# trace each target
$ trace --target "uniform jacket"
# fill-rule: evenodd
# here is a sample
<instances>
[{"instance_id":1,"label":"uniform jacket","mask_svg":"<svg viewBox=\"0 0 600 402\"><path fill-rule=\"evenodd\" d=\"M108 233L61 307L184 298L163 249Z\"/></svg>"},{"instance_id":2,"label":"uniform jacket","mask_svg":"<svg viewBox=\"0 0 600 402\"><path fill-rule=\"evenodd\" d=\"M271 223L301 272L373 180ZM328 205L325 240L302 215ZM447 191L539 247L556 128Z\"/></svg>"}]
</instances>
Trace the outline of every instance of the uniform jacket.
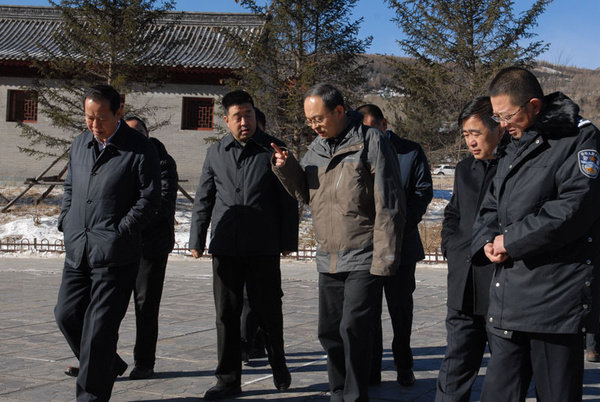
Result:
<instances>
[{"instance_id":1,"label":"uniform jacket","mask_svg":"<svg viewBox=\"0 0 600 402\"><path fill-rule=\"evenodd\" d=\"M154 137L148 138L154 145L158 153L160 165L161 202L160 207L149 224L143 229L142 234L143 248L142 253L145 258L152 258L159 255L164 255L170 253L173 249L175 240L174 235L174 220L178 187L178 176L176 162L168 153L163 143Z\"/></svg>"},{"instance_id":2,"label":"uniform jacket","mask_svg":"<svg viewBox=\"0 0 600 402\"><path fill-rule=\"evenodd\" d=\"M451 199L444 211L444 219L441 233L442 237L442 251L448 262L448 276L447 281L448 295L447 304L450 309L481 315L486 315L489 302L489 288L494 269L494 263L479 267L473 267L471 263L471 245L472 229L482 201L496 172L497 160L482 161L470 156L457 164L454 181L454 187Z\"/></svg>"},{"instance_id":3,"label":"uniform jacket","mask_svg":"<svg viewBox=\"0 0 600 402\"><path fill-rule=\"evenodd\" d=\"M362 115L351 111L348 115L351 121L346 131L337 136L342 139L333 151L328 141L318 136L312 143L299 164L291 153L282 167L273 166L274 171L287 189L299 200L310 205L317 248L317 268L319 272L334 273L368 269L374 275L393 275L399 265L402 236L405 220L405 200L397 157L389 142L379 130L362 125Z\"/></svg>"},{"instance_id":4,"label":"uniform jacket","mask_svg":"<svg viewBox=\"0 0 600 402\"><path fill-rule=\"evenodd\" d=\"M296 251L298 246L298 203L287 193L271 170L271 161L273 150L270 143L275 143L279 146L285 146L282 142L257 128L255 133L243 147L230 133L208 149L194 203L191 226L189 249L204 250L208 228L212 218L209 252L215 255L248 256L260 256L277 255L285 251Z\"/></svg>"},{"instance_id":5,"label":"uniform jacket","mask_svg":"<svg viewBox=\"0 0 600 402\"><path fill-rule=\"evenodd\" d=\"M74 139L70 148L68 160L68 171L64 186L62 209L58 219L58 227L64 234L66 253L65 262L71 266L77 267L86 254L91 267L117 266L138 261L141 256L141 230L152 219L160 204L160 176L158 156L153 144L143 135L121 121L119 127L97 158L92 132L86 131Z\"/></svg>"},{"instance_id":6,"label":"uniform jacket","mask_svg":"<svg viewBox=\"0 0 600 402\"><path fill-rule=\"evenodd\" d=\"M488 322L493 332L510 336L512 330L543 333L581 333L597 320L598 312L591 312L592 294L593 271L600 263L600 184L598 180L600 133L591 123L578 117L579 107L563 94L555 93L545 97L545 105L534 126L524 132L520 140L511 139L498 165L497 172L489 192L483 202L479 217L475 225L472 247L475 263L485 260L482 247L500 233L504 235L504 245L511 258L496 269L490 290L490 304L488 312Z\"/></svg>"},{"instance_id":7,"label":"uniform jacket","mask_svg":"<svg viewBox=\"0 0 600 402\"><path fill-rule=\"evenodd\" d=\"M424 259L425 255L418 227L420 221L433 197L433 190L431 172L425 153L418 143L402 138L392 132L388 131L388 136L397 153L400 169L402 183L406 199L406 220L403 237L401 253L401 264L411 264Z\"/></svg>"}]
</instances>

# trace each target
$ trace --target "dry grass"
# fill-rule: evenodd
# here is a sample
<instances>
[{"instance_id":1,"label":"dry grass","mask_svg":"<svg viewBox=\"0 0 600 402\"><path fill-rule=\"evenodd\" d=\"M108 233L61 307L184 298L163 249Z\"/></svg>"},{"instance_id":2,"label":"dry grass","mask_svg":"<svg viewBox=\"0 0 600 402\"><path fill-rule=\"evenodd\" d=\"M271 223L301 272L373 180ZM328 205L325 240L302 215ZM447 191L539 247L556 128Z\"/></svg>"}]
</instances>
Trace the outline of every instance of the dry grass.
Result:
<instances>
[{"instance_id":1,"label":"dry grass","mask_svg":"<svg viewBox=\"0 0 600 402\"><path fill-rule=\"evenodd\" d=\"M419 223L419 230L424 249L426 254L433 254L440 250L441 243L441 231L442 225L441 221L431 221L427 220Z\"/></svg>"},{"instance_id":2,"label":"dry grass","mask_svg":"<svg viewBox=\"0 0 600 402\"><path fill-rule=\"evenodd\" d=\"M62 197L62 188L55 188L44 200L40 201L39 200L43 193L47 190L48 186L35 186L30 189L14 204L5 212L0 214L0 225L17 218L28 217L33 217L35 222L42 216L56 216L60 213ZM3 207L13 200L27 188L27 186L0 186L0 207Z\"/></svg>"}]
</instances>

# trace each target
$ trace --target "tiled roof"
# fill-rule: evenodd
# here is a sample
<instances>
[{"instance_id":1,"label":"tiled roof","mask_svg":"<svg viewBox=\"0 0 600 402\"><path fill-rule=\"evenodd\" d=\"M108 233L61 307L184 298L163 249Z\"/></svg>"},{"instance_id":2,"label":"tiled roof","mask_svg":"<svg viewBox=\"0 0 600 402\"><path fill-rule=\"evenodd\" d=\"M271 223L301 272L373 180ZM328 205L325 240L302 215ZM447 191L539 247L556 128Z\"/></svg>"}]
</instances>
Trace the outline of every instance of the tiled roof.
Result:
<instances>
[{"instance_id":1,"label":"tiled roof","mask_svg":"<svg viewBox=\"0 0 600 402\"><path fill-rule=\"evenodd\" d=\"M260 16L254 14L234 13L210 13L188 12L182 13L170 12L171 16L184 14L176 25L167 30L155 46L160 47L169 41L171 37L184 38L184 43L173 48L162 65L178 68L227 69L235 69L240 67L240 62L234 51L226 45L226 39L217 29L225 27L236 33L254 35L261 29L263 22ZM0 62L25 62L28 54L37 59L43 61L45 53L42 49L45 47L56 52L57 47L51 35L63 24L59 11L51 7L19 6L0 6Z\"/></svg>"}]
</instances>

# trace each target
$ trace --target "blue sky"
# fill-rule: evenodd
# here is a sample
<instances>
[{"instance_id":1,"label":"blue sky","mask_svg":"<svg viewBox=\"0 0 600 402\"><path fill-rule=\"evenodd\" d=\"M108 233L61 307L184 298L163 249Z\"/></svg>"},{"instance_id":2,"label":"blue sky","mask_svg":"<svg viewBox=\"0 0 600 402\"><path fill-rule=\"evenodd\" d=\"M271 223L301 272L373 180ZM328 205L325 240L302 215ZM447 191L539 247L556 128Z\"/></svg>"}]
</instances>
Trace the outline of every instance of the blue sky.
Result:
<instances>
[{"instance_id":1,"label":"blue sky","mask_svg":"<svg viewBox=\"0 0 600 402\"><path fill-rule=\"evenodd\" d=\"M554 63L577 67L593 69L600 68L600 37L598 25L600 20L600 0L555 0L547 8L545 12L538 20L538 26L533 31L538 34L537 39L550 43L550 50L542 55L540 59ZM355 18L364 17L364 21L361 27L360 36L365 37L369 35L374 37L373 43L368 52L383 54L400 54L400 49L395 40L401 37L401 31L395 24L389 21L393 15L391 11L382 0L359 0L354 11ZM248 12L233 0L177 0L179 10L186 11L226 12ZM0 0L0 4L38 5L48 5L47 0ZM519 12L530 7L534 0L515 0L514 10Z\"/></svg>"}]
</instances>

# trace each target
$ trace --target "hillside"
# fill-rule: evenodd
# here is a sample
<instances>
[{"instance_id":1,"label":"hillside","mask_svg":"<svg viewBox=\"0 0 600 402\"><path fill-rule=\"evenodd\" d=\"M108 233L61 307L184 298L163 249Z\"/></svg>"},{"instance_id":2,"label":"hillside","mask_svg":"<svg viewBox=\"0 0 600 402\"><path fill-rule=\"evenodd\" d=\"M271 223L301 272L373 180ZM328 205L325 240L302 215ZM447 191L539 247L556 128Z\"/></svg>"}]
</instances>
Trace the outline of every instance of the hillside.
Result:
<instances>
[{"instance_id":1,"label":"hillside","mask_svg":"<svg viewBox=\"0 0 600 402\"><path fill-rule=\"evenodd\" d=\"M577 103L581 109L581 115L596 124L600 123L600 69L592 70L566 66L541 61L533 71L539 80L546 94L558 91L563 92ZM377 96L383 99L388 100L401 95L390 89L393 79L393 69L389 64L390 57L379 55L366 55L370 62L367 70L368 80L365 84L370 96ZM394 57L397 60L407 59Z\"/></svg>"},{"instance_id":2,"label":"hillside","mask_svg":"<svg viewBox=\"0 0 600 402\"><path fill-rule=\"evenodd\" d=\"M533 71L540 82L545 93L549 94L556 91L563 92L580 106L580 115L596 124L600 124L600 69L592 70L554 64L542 61L536 67ZM394 71L390 64L390 57L379 55L366 55L370 63L367 68L368 79L365 83L366 94L365 102L373 103L381 107L391 127L394 126L395 116L401 113L401 105L400 101L402 94L395 92L392 88ZM458 143L450 149L434 151L429 155L432 163L461 159L465 154L466 150ZM403 58L394 57L395 61Z\"/></svg>"}]
</instances>

